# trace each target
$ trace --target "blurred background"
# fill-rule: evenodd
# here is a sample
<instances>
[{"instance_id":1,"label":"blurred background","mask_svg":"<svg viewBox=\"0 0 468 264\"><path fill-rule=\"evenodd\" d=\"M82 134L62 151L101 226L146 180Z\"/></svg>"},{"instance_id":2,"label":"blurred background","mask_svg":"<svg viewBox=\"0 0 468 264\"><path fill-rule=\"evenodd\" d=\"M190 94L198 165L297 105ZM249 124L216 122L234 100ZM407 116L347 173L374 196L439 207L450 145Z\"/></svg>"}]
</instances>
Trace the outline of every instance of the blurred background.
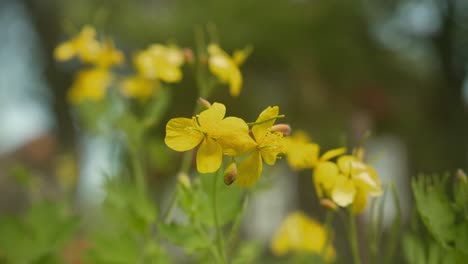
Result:
<instances>
[{"instance_id":1,"label":"blurred background","mask_svg":"<svg viewBox=\"0 0 468 264\"><path fill-rule=\"evenodd\" d=\"M229 51L252 44L254 51L242 68L244 79L243 91L238 99L229 97L227 89L218 89L213 98L228 105L229 113L252 121L267 105L278 105L293 128L306 130L324 150L344 145L355 146L368 130L373 134L366 142L370 159L379 172L382 179L395 181L407 211L409 207L409 178L420 172L443 172L468 167L468 2L460 0L384 0L377 1L305 0L168 1L131 0L0 0L0 212L15 211L21 204L19 189L5 176L5 172L12 164L25 163L47 181L54 181L48 176L63 153L77 157L80 176L77 192L92 200L98 199L87 193L90 188L98 192L99 180L91 175L111 164L112 150L104 140L82 136L66 99L66 94L78 66L72 63L62 64L54 61L52 54L58 44L79 32L82 26L88 24L95 26L98 32L112 36L118 48L124 51L128 60L134 52L154 43L175 43L181 47L194 47L194 27L215 25L220 46ZM281 193L284 198L270 206L276 208L284 203L284 209L301 208L313 214L317 211L309 170L292 181L282 179L271 192ZM172 104L165 119L190 115L196 98L193 76L187 75L183 82L174 86ZM168 167L160 170L156 167L151 179L156 188L162 189L176 170L180 159L178 154L162 151L155 159L161 161L175 160ZM254 202L261 209L269 198L267 193ZM268 213L256 210L252 217L269 219ZM162 134L165 128L162 124L154 133ZM280 168L275 174L293 174ZM261 229L264 225L260 224L252 229Z\"/></svg>"}]
</instances>

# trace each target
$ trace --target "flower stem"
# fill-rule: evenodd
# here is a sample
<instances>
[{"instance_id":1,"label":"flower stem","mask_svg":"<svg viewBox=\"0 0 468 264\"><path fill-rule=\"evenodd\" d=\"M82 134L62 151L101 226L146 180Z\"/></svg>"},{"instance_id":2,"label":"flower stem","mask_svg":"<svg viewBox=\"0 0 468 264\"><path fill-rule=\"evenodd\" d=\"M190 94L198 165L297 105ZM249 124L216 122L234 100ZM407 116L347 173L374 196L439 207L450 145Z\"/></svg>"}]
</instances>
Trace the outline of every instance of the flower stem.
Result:
<instances>
[{"instance_id":1,"label":"flower stem","mask_svg":"<svg viewBox=\"0 0 468 264\"><path fill-rule=\"evenodd\" d=\"M325 220L325 229L326 233L325 242L321 250L321 251L320 255L325 262L327 254L329 246L331 239L331 228L333 221L335 215L333 210L328 210L326 211Z\"/></svg>"},{"instance_id":2,"label":"flower stem","mask_svg":"<svg viewBox=\"0 0 468 264\"><path fill-rule=\"evenodd\" d=\"M217 184L220 172L224 171L220 168L217 174L216 172L215 178L213 181L213 202L212 207L213 205L213 211L214 219L216 230L217 243L219 254L221 255L222 263L227 263L226 258L226 256L224 250L224 241L221 227L219 221L218 215L217 196Z\"/></svg>"},{"instance_id":3,"label":"flower stem","mask_svg":"<svg viewBox=\"0 0 468 264\"><path fill-rule=\"evenodd\" d=\"M349 238L354 264L359 264L361 263L360 258L358 246L357 236L357 232L356 221L355 217L351 211L351 208L349 211Z\"/></svg>"}]
</instances>

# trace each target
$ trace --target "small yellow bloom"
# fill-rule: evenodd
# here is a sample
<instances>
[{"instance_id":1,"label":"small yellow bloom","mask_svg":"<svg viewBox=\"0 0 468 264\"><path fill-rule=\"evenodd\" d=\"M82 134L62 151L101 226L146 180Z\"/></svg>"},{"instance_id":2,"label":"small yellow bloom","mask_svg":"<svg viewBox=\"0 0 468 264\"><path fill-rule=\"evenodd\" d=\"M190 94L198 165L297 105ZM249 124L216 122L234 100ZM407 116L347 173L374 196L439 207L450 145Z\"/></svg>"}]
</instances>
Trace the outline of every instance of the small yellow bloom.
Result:
<instances>
[{"instance_id":1,"label":"small yellow bloom","mask_svg":"<svg viewBox=\"0 0 468 264\"><path fill-rule=\"evenodd\" d=\"M248 126L242 119L235 117L228 117L224 118L226 110L225 105L218 103L213 103L210 108L201 112L198 116L191 119L187 118L174 118L169 121L166 126L166 132L165 143L172 149L178 151L188 151L200 145L196 157L197 168L200 173L207 173L214 172L220 168L223 154L234 156L241 155L256 145L248 133Z\"/></svg>"},{"instance_id":2,"label":"small yellow bloom","mask_svg":"<svg viewBox=\"0 0 468 264\"><path fill-rule=\"evenodd\" d=\"M120 50L116 49L114 44L112 40L111 39L107 39L104 43L100 44L100 47L95 59L92 63L100 67L102 67L106 68L115 65L119 65L123 63L124 61L124 56L122 52Z\"/></svg>"},{"instance_id":3,"label":"small yellow bloom","mask_svg":"<svg viewBox=\"0 0 468 264\"><path fill-rule=\"evenodd\" d=\"M121 92L127 97L139 99L140 101L144 101L152 97L160 88L158 80L152 80L136 75L125 78L121 84Z\"/></svg>"},{"instance_id":4,"label":"small yellow bloom","mask_svg":"<svg viewBox=\"0 0 468 264\"><path fill-rule=\"evenodd\" d=\"M158 79L170 83L179 82L182 78L182 72L180 68L184 62L184 52L175 46L166 46L158 44L154 44L147 49L136 54L134 61L138 74L148 79Z\"/></svg>"},{"instance_id":5,"label":"small yellow bloom","mask_svg":"<svg viewBox=\"0 0 468 264\"><path fill-rule=\"evenodd\" d=\"M271 247L274 254L280 256L287 254L289 252L308 252L320 254L325 246L325 244L329 235L324 227L316 221L303 213L298 211L291 214L286 218L277 231L274 236L271 243ZM335 258L335 249L333 248L331 239L329 239L329 244L325 252L325 260L329 262Z\"/></svg>"},{"instance_id":6,"label":"small yellow bloom","mask_svg":"<svg viewBox=\"0 0 468 264\"><path fill-rule=\"evenodd\" d=\"M340 157L339 157L336 164L328 161L318 165L315 171L316 180L318 185L329 195L335 203L342 207L348 206L352 204L352 211L357 214L363 211L367 203L367 196L380 196L382 193L382 189L375 170L371 167L360 160L356 157L351 155L345 155Z\"/></svg>"},{"instance_id":7,"label":"small yellow bloom","mask_svg":"<svg viewBox=\"0 0 468 264\"><path fill-rule=\"evenodd\" d=\"M335 167L332 167L333 163L328 161L330 160L345 153L346 153L346 148L336 148L338 149L333 149L326 152L319 158L315 164L314 168L315 168L313 180L314 182L316 192L319 198L323 198L323 190L328 190L333 187L333 182L328 180L325 175L327 175L334 172Z\"/></svg>"},{"instance_id":8,"label":"small yellow bloom","mask_svg":"<svg viewBox=\"0 0 468 264\"><path fill-rule=\"evenodd\" d=\"M73 104L79 104L86 100L95 101L100 101L105 97L106 91L108 87L112 81L112 77L111 73L107 70L99 68L93 68L80 71L75 78L74 82L68 93L68 100Z\"/></svg>"},{"instance_id":9,"label":"small yellow bloom","mask_svg":"<svg viewBox=\"0 0 468 264\"><path fill-rule=\"evenodd\" d=\"M288 163L293 169L298 170L314 167L317 162L319 153L319 148L318 144L311 142L309 136L303 131L295 131L290 137L286 137L284 141L285 148L285 152L287 159Z\"/></svg>"},{"instance_id":10,"label":"small yellow bloom","mask_svg":"<svg viewBox=\"0 0 468 264\"><path fill-rule=\"evenodd\" d=\"M260 114L252 128L252 133L257 145L249 155L239 164L238 175L236 182L236 184L242 187L248 187L256 183L261 176L263 161L271 166L275 164L278 154L283 153L283 134L280 132L275 132L270 130L279 114L279 109L278 105L273 107L268 107Z\"/></svg>"},{"instance_id":11,"label":"small yellow bloom","mask_svg":"<svg viewBox=\"0 0 468 264\"><path fill-rule=\"evenodd\" d=\"M208 62L210 71L223 83L229 84L231 96L237 96L240 94L242 83L242 76L239 67L245 60L248 56L249 52L246 48L246 50L235 51L232 58L216 44L211 44L208 46L209 60Z\"/></svg>"},{"instance_id":12,"label":"small yellow bloom","mask_svg":"<svg viewBox=\"0 0 468 264\"><path fill-rule=\"evenodd\" d=\"M95 39L96 33L95 29L90 26L85 26L79 34L79 35L74 38L59 45L54 51L54 56L57 60L62 61L70 60L77 55L82 61L89 62L94 62L100 50L100 46L99 42Z\"/></svg>"}]
</instances>

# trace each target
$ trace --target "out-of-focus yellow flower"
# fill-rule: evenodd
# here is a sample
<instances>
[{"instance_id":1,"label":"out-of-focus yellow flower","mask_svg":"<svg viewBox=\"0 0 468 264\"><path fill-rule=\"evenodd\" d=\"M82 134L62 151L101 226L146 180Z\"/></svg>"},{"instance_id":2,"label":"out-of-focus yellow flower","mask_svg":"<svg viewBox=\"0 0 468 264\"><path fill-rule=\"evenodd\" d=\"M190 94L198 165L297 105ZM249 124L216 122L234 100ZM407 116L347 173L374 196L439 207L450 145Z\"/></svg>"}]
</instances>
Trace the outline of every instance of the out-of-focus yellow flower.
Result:
<instances>
[{"instance_id":1,"label":"out-of-focus yellow flower","mask_svg":"<svg viewBox=\"0 0 468 264\"><path fill-rule=\"evenodd\" d=\"M313 219L303 213L298 211L291 214L285 219L275 234L271 242L271 247L274 254L280 256L284 255L290 252L309 252L318 254L322 253L322 250L327 242L327 237L330 235L322 225ZM329 240L327 248L325 251L325 260L329 262L335 258L335 249L333 248L331 239L328 239Z\"/></svg>"},{"instance_id":2,"label":"out-of-focus yellow flower","mask_svg":"<svg viewBox=\"0 0 468 264\"><path fill-rule=\"evenodd\" d=\"M352 211L357 214L363 211L367 203L368 196L380 196L382 193L382 189L375 170L356 157L351 155L345 155L340 157L339 157L336 164L328 161L320 164L316 167L315 176L317 182L324 191L330 196L335 203L342 207L348 206L352 204Z\"/></svg>"},{"instance_id":3,"label":"out-of-focus yellow flower","mask_svg":"<svg viewBox=\"0 0 468 264\"><path fill-rule=\"evenodd\" d=\"M255 146L255 143L248 133L248 126L242 119L235 117L228 117L224 118L226 110L225 105L218 103L213 103L210 108L201 112L198 116L191 119L187 118L174 118L169 121L166 126L166 132L165 143L172 149L178 151L188 151L200 145L196 156L197 170L201 173L207 173L214 172L220 168L222 161L222 157L223 153L227 155L235 156L243 154Z\"/></svg>"},{"instance_id":4,"label":"out-of-focus yellow flower","mask_svg":"<svg viewBox=\"0 0 468 264\"><path fill-rule=\"evenodd\" d=\"M237 96L240 94L242 83L242 76L239 67L245 60L248 57L249 53L248 49L235 51L232 58L216 44L210 44L208 47L209 58L208 62L210 71L218 78L221 82L229 84L231 96Z\"/></svg>"},{"instance_id":5,"label":"out-of-focus yellow flower","mask_svg":"<svg viewBox=\"0 0 468 264\"><path fill-rule=\"evenodd\" d=\"M101 48L99 42L95 39L96 33L95 29L90 26L86 26L80 31L79 35L59 45L54 51L54 56L57 60L61 61L65 61L77 56L82 60L86 62L94 62L96 59Z\"/></svg>"},{"instance_id":6,"label":"out-of-focus yellow flower","mask_svg":"<svg viewBox=\"0 0 468 264\"><path fill-rule=\"evenodd\" d=\"M318 144L311 142L309 136L303 131L298 130L294 132L290 137L286 137L284 141L285 148L285 152L287 159L288 163L293 169L298 170L314 167L317 162L319 153L319 148Z\"/></svg>"},{"instance_id":7,"label":"out-of-focus yellow flower","mask_svg":"<svg viewBox=\"0 0 468 264\"><path fill-rule=\"evenodd\" d=\"M268 107L260 114L252 128L252 133L257 145L253 150L244 160L239 163L238 174L236 181L236 184L242 187L249 187L257 182L261 175L263 163L262 160L269 165L274 165L278 154L283 153L283 134L280 132L274 132L270 130L279 114L279 109L278 105L273 107Z\"/></svg>"},{"instance_id":8,"label":"out-of-focus yellow flower","mask_svg":"<svg viewBox=\"0 0 468 264\"><path fill-rule=\"evenodd\" d=\"M158 91L160 87L158 81L154 80L147 79L138 75L134 75L136 76L131 76L123 80L121 84L121 93L128 97L139 99L140 101L144 101L148 99L152 96Z\"/></svg>"},{"instance_id":9,"label":"out-of-focus yellow flower","mask_svg":"<svg viewBox=\"0 0 468 264\"><path fill-rule=\"evenodd\" d=\"M98 101L104 98L106 93L107 87L111 84L112 80L112 75L108 70L100 68L93 68L80 71L76 76L73 84L68 93L68 100L73 104L77 104L81 103L86 100L94 101Z\"/></svg>"},{"instance_id":10,"label":"out-of-focus yellow flower","mask_svg":"<svg viewBox=\"0 0 468 264\"><path fill-rule=\"evenodd\" d=\"M158 44L154 44L147 49L136 54L134 61L138 74L148 79L158 79L170 83L179 82L182 78L182 72L180 68L184 63L184 52L175 46L166 46Z\"/></svg>"},{"instance_id":11,"label":"out-of-focus yellow flower","mask_svg":"<svg viewBox=\"0 0 468 264\"><path fill-rule=\"evenodd\" d=\"M338 149L333 149L326 152L319 158L315 164L315 168L313 176L313 179L316 192L319 198L324 197L323 190L330 190L333 186L333 182L327 180L327 178L322 176L329 174L330 169L332 173L334 169L333 164L335 163L328 161L346 153L346 148L336 148Z\"/></svg>"},{"instance_id":12,"label":"out-of-focus yellow flower","mask_svg":"<svg viewBox=\"0 0 468 264\"><path fill-rule=\"evenodd\" d=\"M98 66L106 68L115 65L119 65L123 63L124 61L124 56L123 54L120 50L116 49L114 44L112 40L108 38L105 42L101 43L100 42L100 47L98 52L97 53L95 60L90 62Z\"/></svg>"}]
</instances>

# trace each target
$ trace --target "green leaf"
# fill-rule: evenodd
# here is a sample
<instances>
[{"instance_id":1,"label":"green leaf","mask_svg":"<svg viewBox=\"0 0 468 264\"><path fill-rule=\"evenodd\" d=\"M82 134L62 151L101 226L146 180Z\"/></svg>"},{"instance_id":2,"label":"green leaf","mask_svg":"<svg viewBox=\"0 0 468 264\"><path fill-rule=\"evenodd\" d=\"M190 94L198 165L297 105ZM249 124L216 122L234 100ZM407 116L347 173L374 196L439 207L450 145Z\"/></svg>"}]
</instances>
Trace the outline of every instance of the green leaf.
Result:
<instances>
[{"instance_id":1,"label":"green leaf","mask_svg":"<svg viewBox=\"0 0 468 264\"><path fill-rule=\"evenodd\" d=\"M186 252L190 254L196 251L208 248L212 242L212 238L207 235L206 237L202 235L202 231L198 230L194 225L188 224L190 225L171 224L167 225L161 224L158 229L161 237L165 238L176 245L181 246Z\"/></svg>"},{"instance_id":2,"label":"green leaf","mask_svg":"<svg viewBox=\"0 0 468 264\"><path fill-rule=\"evenodd\" d=\"M418 264L425 264L427 263L425 253L423 241L421 241L417 236L410 234L408 234L404 236L403 241L403 250L405 258L407 263Z\"/></svg>"},{"instance_id":3,"label":"green leaf","mask_svg":"<svg viewBox=\"0 0 468 264\"><path fill-rule=\"evenodd\" d=\"M417 210L424 224L437 241L445 247L449 247L449 243L455 239L455 214L452 210L451 204L447 192L447 182L448 176L441 177L439 176L420 176L419 179L412 180L412 187L415 199Z\"/></svg>"}]
</instances>

